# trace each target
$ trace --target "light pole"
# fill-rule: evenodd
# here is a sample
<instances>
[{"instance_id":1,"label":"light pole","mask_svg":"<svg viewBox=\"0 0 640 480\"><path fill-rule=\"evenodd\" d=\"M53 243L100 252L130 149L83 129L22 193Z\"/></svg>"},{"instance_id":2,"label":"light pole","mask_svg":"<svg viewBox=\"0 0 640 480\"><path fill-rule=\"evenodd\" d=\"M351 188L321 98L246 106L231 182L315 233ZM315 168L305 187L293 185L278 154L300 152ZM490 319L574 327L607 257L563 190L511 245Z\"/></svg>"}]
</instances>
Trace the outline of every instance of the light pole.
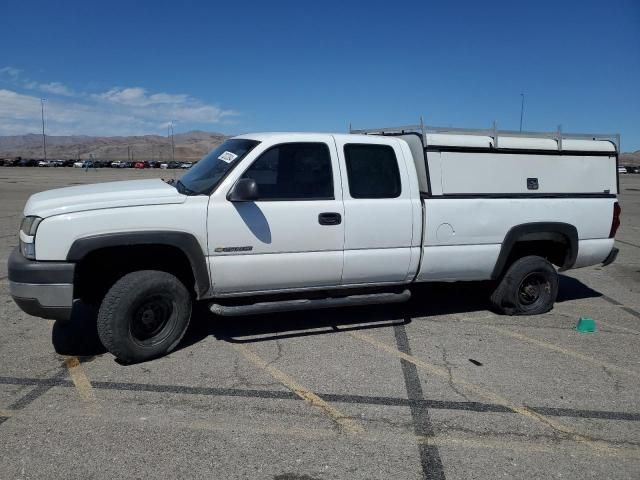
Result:
<instances>
[{"instance_id":1,"label":"light pole","mask_svg":"<svg viewBox=\"0 0 640 480\"><path fill-rule=\"evenodd\" d=\"M44 103L47 99L41 98L41 113L42 127L43 147L43 151L44 161L46 162L47 158L46 151L46 139L45 130L44 109Z\"/></svg>"},{"instance_id":2,"label":"light pole","mask_svg":"<svg viewBox=\"0 0 640 480\"><path fill-rule=\"evenodd\" d=\"M520 123L520 132L522 132L523 122L524 101L524 93L521 93L521 104Z\"/></svg>"},{"instance_id":3,"label":"light pole","mask_svg":"<svg viewBox=\"0 0 640 480\"><path fill-rule=\"evenodd\" d=\"M171 137L172 157L172 161L175 161L175 152L174 133L174 123L172 123L176 120L172 120L170 123L171 133Z\"/></svg>"}]
</instances>

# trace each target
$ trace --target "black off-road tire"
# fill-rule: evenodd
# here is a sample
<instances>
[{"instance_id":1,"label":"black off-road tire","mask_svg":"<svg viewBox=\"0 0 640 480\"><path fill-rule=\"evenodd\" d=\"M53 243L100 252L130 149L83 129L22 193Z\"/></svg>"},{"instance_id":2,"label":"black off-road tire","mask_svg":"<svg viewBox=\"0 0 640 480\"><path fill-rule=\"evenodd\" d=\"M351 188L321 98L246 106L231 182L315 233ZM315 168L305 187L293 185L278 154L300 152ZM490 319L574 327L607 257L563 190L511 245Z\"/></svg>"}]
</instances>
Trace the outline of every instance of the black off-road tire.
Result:
<instances>
[{"instance_id":1,"label":"black off-road tire","mask_svg":"<svg viewBox=\"0 0 640 480\"><path fill-rule=\"evenodd\" d=\"M182 282L173 275L162 271L144 270L126 274L113 284L103 299L98 313L97 326L99 337L106 349L119 359L128 363L140 362L164 355L172 351L179 343L186 331L191 317L192 303L191 296Z\"/></svg>"},{"instance_id":2,"label":"black off-road tire","mask_svg":"<svg viewBox=\"0 0 640 480\"><path fill-rule=\"evenodd\" d=\"M491 296L491 302L497 311L509 315L535 315L545 313L552 309L558 293L558 276L556 270L550 262L540 256L526 256L515 261L508 269Z\"/></svg>"}]
</instances>

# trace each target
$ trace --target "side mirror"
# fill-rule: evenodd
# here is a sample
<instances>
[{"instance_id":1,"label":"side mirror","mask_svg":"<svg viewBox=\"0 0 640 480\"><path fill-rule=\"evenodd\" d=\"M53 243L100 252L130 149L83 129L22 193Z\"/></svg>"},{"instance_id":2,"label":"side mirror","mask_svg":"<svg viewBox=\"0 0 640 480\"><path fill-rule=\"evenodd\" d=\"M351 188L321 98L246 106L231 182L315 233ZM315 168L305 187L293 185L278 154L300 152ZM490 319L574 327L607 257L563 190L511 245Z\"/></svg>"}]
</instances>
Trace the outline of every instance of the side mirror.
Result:
<instances>
[{"instance_id":1,"label":"side mirror","mask_svg":"<svg viewBox=\"0 0 640 480\"><path fill-rule=\"evenodd\" d=\"M241 178L236 183L227 196L228 200L232 202L243 202L254 201L258 199L258 188L255 180L251 178Z\"/></svg>"}]
</instances>

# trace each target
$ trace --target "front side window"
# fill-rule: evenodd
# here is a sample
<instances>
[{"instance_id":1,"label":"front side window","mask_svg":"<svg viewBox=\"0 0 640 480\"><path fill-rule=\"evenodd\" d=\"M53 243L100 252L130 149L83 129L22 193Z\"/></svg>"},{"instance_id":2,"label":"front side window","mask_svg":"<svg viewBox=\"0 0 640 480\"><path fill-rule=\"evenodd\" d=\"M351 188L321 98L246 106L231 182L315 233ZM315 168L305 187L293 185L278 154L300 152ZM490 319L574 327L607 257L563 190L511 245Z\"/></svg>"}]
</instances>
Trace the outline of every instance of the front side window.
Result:
<instances>
[{"instance_id":1,"label":"front side window","mask_svg":"<svg viewBox=\"0 0 640 480\"><path fill-rule=\"evenodd\" d=\"M209 194L213 191L222 180L252 149L260 143L256 140L244 139L229 139L205 156L183 175L180 178L175 184L179 191L190 195Z\"/></svg>"},{"instance_id":2,"label":"front side window","mask_svg":"<svg viewBox=\"0 0 640 480\"><path fill-rule=\"evenodd\" d=\"M401 193L401 184L397 160L393 147L386 145L364 144L346 144L344 148L350 194L352 198L397 198Z\"/></svg>"},{"instance_id":3,"label":"front side window","mask_svg":"<svg viewBox=\"0 0 640 480\"><path fill-rule=\"evenodd\" d=\"M259 200L311 200L334 199L333 179L330 154L328 146L324 143L306 143L289 143L277 145L267 150L247 169L242 178L251 178L255 180L258 187Z\"/></svg>"}]
</instances>

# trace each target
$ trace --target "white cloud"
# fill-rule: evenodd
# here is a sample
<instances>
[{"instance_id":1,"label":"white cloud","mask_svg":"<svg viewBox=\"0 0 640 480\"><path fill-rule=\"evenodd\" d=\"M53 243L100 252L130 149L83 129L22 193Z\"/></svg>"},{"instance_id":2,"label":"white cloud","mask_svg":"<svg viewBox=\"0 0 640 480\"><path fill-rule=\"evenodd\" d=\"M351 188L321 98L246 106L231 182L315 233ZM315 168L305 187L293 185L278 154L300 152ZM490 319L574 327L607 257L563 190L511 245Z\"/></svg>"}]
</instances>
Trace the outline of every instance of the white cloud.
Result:
<instances>
[{"instance_id":1,"label":"white cloud","mask_svg":"<svg viewBox=\"0 0 640 480\"><path fill-rule=\"evenodd\" d=\"M13 67L8 66L6 67L0 68L0 76L6 76L11 78L16 79L20 76L21 72L21 70Z\"/></svg>"},{"instance_id":2,"label":"white cloud","mask_svg":"<svg viewBox=\"0 0 640 480\"><path fill-rule=\"evenodd\" d=\"M146 89L139 87L134 87L130 88L114 88L102 93L93 95L94 97L111 102L131 106L144 106L164 104L173 104L196 103L198 102L185 94L173 94L161 93L148 95Z\"/></svg>"},{"instance_id":3,"label":"white cloud","mask_svg":"<svg viewBox=\"0 0 640 480\"><path fill-rule=\"evenodd\" d=\"M75 94L71 89L64 85L58 82L51 82L49 83L37 84L37 89L44 92L58 95L67 96L74 96Z\"/></svg>"},{"instance_id":4,"label":"white cloud","mask_svg":"<svg viewBox=\"0 0 640 480\"><path fill-rule=\"evenodd\" d=\"M40 97L31 94L21 93L20 89L33 90L48 93L45 109L47 132L52 135L86 134L93 135L125 135L155 133L163 133L168 121L178 122L184 129L212 127L227 122L239 114L235 111L218 107L186 94L175 94L162 92L152 93L141 87L115 87L99 93L76 91L58 82L41 83L22 78L19 70L12 67L0 68L0 79L10 77L19 88L0 89L0 136L38 132L41 127Z\"/></svg>"}]
</instances>

